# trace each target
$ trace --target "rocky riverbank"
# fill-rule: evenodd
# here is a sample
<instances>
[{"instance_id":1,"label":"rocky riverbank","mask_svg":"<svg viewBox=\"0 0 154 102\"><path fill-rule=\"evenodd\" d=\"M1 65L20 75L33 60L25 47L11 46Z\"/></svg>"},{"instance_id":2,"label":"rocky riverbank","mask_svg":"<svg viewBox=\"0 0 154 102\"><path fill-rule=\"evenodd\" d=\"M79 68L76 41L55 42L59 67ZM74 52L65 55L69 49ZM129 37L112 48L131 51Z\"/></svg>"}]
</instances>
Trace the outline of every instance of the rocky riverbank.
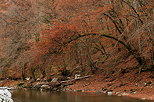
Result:
<instances>
[{"instance_id":1,"label":"rocky riverbank","mask_svg":"<svg viewBox=\"0 0 154 102\"><path fill-rule=\"evenodd\" d=\"M71 79L63 81L59 81L57 78L53 78L52 81L48 82L44 81L29 81L31 80L26 81L22 81L20 80L16 81L10 80L6 80L0 81L0 86L6 86L18 88L25 88L43 90L58 91L62 91L81 92L88 92L99 93L104 93L110 95L127 96L144 100L154 100L154 79L153 74L152 74L149 72L144 72L139 75L137 75L134 73L128 73L124 75L120 76L113 75L109 77L99 74L91 76L82 76L78 78L74 79L73 76Z\"/></svg>"},{"instance_id":2,"label":"rocky riverbank","mask_svg":"<svg viewBox=\"0 0 154 102\"><path fill-rule=\"evenodd\" d=\"M68 90L76 92L87 92L104 93L110 95L127 96L135 98L138 98L144 100L154 100L154 79L153 74L152 74L149 72L144 72L139 75L136 75L133 71L132 73L128 73L122 76L119 76L119 77L115 75L108 77L101 75L103 74L96 75L90 78L85 79L77 81L75 84L71 85L67 88L69 88Z\"/></svg>"}]
</instances>

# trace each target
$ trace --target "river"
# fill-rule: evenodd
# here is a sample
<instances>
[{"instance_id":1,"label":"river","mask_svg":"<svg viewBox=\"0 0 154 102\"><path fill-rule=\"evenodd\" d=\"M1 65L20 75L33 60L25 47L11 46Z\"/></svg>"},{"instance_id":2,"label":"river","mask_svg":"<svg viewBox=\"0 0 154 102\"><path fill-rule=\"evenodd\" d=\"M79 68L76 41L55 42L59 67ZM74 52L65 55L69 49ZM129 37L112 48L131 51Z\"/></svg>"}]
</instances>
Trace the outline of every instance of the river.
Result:
<instances>
[{"instance_id":1,"label":"river","mask_svg":"<svg viewBox=\"0 0 154 102\"><path fill-rule=\"evenodd\" d=\"M74 93L66 92L68 93L60 92L53 92L45 91L29 90L14 90L12 94L13 95L12 97L14 101L15 102L151 102L153 101L144 100L140 100L127 97L110 96L104 95L105 94L89 93L79 93L81 92Z\"/></svg>"}]
</instances>

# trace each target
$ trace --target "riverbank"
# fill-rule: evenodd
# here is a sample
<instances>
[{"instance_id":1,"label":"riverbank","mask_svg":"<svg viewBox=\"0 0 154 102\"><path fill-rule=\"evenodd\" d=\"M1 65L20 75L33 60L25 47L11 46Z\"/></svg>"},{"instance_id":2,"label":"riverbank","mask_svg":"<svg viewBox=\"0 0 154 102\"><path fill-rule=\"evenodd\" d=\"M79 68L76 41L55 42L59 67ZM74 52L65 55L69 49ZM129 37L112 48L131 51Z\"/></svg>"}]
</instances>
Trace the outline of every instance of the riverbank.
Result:
<instances>
[{"instance_id":1,"label":"riverbank","mask_svg":"<svg viewBox=\"0 0 154 102\"><path fill-rule=\"evenodd\" d=\"M66 86L62 88L63 91L80 92L86 92L99 93L103 93L108 94L109 91L110 93L110 95L126 96L140 99L145 100L154 100L154 77L152 73L150 72L143 72L140 74L136 74L136 72L135 71L131 71L131 72L123 74L118 73L118 72L113 74L109 76L102 74L96 74L89 77L83 78L79 80L74 80L72 83L71 81L65 85L61 83L62 82L52 84L53 85L57 87ZM51 83L52 82L42 82L36 81L38 82L24 81L24 82L20 80L16 81L10 80L2 80L4 81L0 81L0 86L18 87L23 83L25 87L23 88L36 86L43 85L47 87L43 87L48 89L48 86L45 85L51 85ZM71 82L71 84L69 83Z\"/></svg>"},{"instance_id":2,"label":"riverbank","mask_svg":"<svg viewBox=\"0 0 154 102\"><path fill-rule=\"evenodd\" d=\"M108 93L108 91L111 91L113 95L124 96L125 96L142 99L145 100L154 100L154 77L152 73L150 72L144 72L139 75L132 71L133 72L127 73L124 75L118 75L117 73L112 75L113 76L108 77L104 76L101 74L96 75L86 79L77 81L76 82L75 84L71 85L68 87L70 91L81 92L89 92L104 93Z\"/></svg>"}]
</instances>

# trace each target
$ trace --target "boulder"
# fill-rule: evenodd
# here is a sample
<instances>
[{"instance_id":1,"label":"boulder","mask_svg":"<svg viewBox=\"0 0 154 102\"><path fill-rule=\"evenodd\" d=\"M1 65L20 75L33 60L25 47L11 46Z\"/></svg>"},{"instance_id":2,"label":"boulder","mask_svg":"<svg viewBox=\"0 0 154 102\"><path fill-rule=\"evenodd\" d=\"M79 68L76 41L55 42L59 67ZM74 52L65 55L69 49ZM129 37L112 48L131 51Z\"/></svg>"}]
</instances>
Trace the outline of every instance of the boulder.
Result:
<instances>
[{"instance_id":1,"label":"boulder","mask_svg":"<svg viewBox=\"0 0 154 102\"><path fill-rule=\"evenodd\" d=\"M48 90L52 88L48 85L42 85L41 88L43 90Z\"/></svg>"},{"instance_id":2,"label":"boulder","mask_svg":"<svg viewBox=\"0 0 154 102\"><path fill-rule=\"evenodd\" d=\"M13 100L11 98L12 96L10 92L6 89L2 90L1 88L0 93L0 102L13 102Z\"/></svg>"},{"instance_id":3,"label":"boulder","mask_svg":"<svg viewBox=\"0 0 154 102\"><path fill-rule=\"evenodd\" d=\"M107 95L111 96L112 94L113 96L113 92L111 91L107 91Z\"/></svg>"}]
</instances>

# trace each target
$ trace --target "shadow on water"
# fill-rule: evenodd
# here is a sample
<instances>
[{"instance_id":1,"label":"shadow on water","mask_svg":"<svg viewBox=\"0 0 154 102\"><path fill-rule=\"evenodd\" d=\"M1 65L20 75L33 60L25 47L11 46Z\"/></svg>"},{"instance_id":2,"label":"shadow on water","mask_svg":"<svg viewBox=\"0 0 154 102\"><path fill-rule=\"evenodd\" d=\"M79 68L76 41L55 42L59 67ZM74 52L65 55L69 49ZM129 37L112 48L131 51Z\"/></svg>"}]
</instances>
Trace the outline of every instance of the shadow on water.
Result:
<instances>
[{"instance_id":1,"label":"shadow on water","mask_svg":"<svg viewBox=\"0 0 154 102\"><path fill-rule=\"evenodd\" d=\"M73 93L67 92L69 93L59 92L51 92L31 90L15 90L13 93L13 98L15 102L151 102L153 101L144 100L140 100L127 97L110 96L107 96L102 94L86 93Z\"/></svg>"}]
</instances>

